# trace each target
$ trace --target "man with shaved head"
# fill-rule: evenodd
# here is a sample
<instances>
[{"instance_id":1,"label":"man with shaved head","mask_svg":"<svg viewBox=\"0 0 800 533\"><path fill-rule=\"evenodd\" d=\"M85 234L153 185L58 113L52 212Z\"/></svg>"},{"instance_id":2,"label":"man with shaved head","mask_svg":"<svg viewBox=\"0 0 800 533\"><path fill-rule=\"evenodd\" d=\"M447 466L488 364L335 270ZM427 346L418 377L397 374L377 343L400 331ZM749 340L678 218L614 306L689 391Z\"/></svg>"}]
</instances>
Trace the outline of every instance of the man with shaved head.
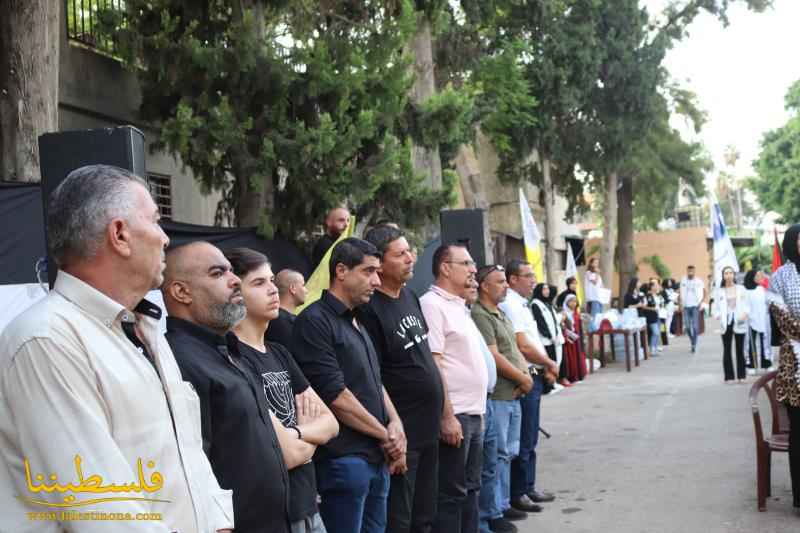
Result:
<instances>
[{"instance_id":1,"label":"man with shaved head","mask_svg":"<svg viewBox=\"0 0 800 533\"><path fill-rule=\"evenodd\" d=\"M246 310L241 289L241 281L232 271L231 264L219 249L207 242L194 242L168 252L162 292L168 313L166 335L185 380L192 384L199 397L203 447L222 486L233 490L233 506L237 533L266 531L289 533L288 504L288 470L309 461L316 447L304 442L280 423L271 410L262 389L257 363L239 351L237 338L230 330L245 317Z\"/></svg>"},{"instance_id":2,"label":"man with shaved head","mask_svg":"<svg viewBox=\"0 0 800 533\"><path fill-rule=\"evenodd\" d=\"M331 209L324 220L325 232L317 242L312 253L312 264L315 268L320 263L328 250L348 227L350 222L350 213L346 207L342 206L338 206Z\"/></svg>"},{"instance_id":3,"label":"man with shaved head","mask_svg":"<svg viewBox=\"0 0 800 533\"><path fill-rule=\"evenodd\" d=\"M275 276L275 284L279 291L280 307L277 319L270 321L265 337L268 341L280 343L287 348L290 344L293 326L296 318L295 314L296 308L304 303L308 292L305 285L305 280L302 274L294 270L288 269L283 269Z\"/></svg>"}]
</instances>

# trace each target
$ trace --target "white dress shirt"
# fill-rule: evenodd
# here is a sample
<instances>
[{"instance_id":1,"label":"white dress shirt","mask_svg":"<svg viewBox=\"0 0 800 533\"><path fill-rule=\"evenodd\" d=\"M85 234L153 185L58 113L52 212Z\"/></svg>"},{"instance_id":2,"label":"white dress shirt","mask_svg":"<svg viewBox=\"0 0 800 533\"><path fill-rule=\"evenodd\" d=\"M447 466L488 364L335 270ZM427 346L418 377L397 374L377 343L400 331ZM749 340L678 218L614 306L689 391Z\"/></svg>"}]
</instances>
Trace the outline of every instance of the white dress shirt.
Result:
<instances>
[{"instance_id":1,"label":"white dress shirt","mask_svg":"<svg viewBox=\"0 0 800 533\"><path fill-rule=\"evenodd\" d=\"M525 333L532 344L539 350L541 354L546 354L546 350L538 332L538 328L527 300L513 289L508 288L505 300L497 306L509 319L513 325L514 333ZM529 363L528 367L535 366L540 369L542 365Z\"/></svg>"},{"instance_id":2,"label":"white dress shirt","mask_svg":"<svg viewBox=\"0 0 800 533\"><path fill-rule=\"evenodd\" d=\"M193 387L184 381L168 344L158 330L158 308L144 300L134 313L77 278L61 271L50 294L15 319L0 336L0 499L0 531L151 532L209 533L234 526L231 492L220 488L202 449L199 402ZM24 460L29 460L31 476L56 474L59 484L78 483L74 456L81 455L83 476L102 475L102 485L121 485L139 481L137 460L142 459L146 481L151 483L153 472L159 472L164 480L157 492L87 493L32 492L27 484ZM58 511L130 513L131 520L99 521L32 521L27 513ZM166 500L170 503L135 500L96 503L89 506L61 509L33 504L18 497L61 503L68 494L80 501L102 497L132 497ZM153 358L153 363L127 338L121 323L135 328ZM134 518L142 513L159 513L162 520L138 521Z\"/></svg>"},{"instance_id":3,"label":"white dress shirt","mask_svg":"<svg viewBox=\"0 0 800 533\"><path fill-rule=\"evenodd\" d=\"M696 277L689 279L688 276L683 278L680 284L680 302L683 307L696 307L703 303L705 285L703 281Z\"/></svg>"}]
</instances>

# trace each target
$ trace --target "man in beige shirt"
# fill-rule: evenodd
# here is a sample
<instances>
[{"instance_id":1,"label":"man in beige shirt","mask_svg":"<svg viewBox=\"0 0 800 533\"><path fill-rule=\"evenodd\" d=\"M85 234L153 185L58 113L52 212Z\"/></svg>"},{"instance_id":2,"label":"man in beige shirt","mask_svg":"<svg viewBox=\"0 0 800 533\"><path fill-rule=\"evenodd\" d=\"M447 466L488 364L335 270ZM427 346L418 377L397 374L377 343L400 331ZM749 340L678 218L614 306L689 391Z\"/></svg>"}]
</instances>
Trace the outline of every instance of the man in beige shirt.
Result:
<instances>
[{"instance_id":1,"label":"man in beige shirt","mask_svg":"<svg viewBox=\"0 0 800 533\"><path fill-rule=\"evenodd\" d=\"M143 180L121 169L96 164L73 171L51 195L47 222L50 251L61 270L49 295L14 320L0 336L0 518L0 531L145 532L221 532L233 529L231 492L220 489L202 449L198 398L191 386L184 382L169 346L157 328L161 310L142 297L163 282L164 249L169 241L158 224L159 213Z\"/></svg>"}]
</instances>

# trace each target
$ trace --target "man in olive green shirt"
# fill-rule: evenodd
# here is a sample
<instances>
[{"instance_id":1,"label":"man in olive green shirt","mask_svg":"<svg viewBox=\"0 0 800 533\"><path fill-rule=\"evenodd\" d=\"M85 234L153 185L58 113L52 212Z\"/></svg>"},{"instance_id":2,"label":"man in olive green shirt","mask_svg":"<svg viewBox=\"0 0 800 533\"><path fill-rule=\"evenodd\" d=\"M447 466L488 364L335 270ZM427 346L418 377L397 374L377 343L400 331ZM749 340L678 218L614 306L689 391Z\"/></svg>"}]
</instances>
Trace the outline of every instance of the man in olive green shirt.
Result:
<instances>
[{"instance_id":1,"label":"man in olive green shirt","mask_svg":"<svg viewBox=\"0 0 800 533\"><path fill-rule=\"evenodd\" d=\"M498 308L498 304L504 300L508 287L503 267L496 265L488 265L478 270L477 279L479 286L479 300L472 308L472 318L485 340L495 359L498 373L496 386L490 398L494 412L494 421L497 432L497 473L495 494L497 499L497 506L507 519L521 519L525 517L525 513L511 507L510 496L510 466L512 459L519 453L521 418L521 409L518 398L531 390L533 383L524 358L517 345L512 323Z\"/></svg>"}]
</instances>

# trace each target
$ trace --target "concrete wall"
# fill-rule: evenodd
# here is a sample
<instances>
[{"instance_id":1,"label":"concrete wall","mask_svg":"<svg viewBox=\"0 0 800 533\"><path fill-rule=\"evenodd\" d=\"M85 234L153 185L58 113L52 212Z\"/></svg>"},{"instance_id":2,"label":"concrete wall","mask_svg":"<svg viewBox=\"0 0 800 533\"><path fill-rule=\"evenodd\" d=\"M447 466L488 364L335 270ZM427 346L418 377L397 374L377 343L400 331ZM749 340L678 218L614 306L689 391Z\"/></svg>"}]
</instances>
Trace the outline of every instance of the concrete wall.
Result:
<instances>
[{"instance_id":1,"label":"concrete wall","mask_svg":"<svg viewBox=\"0 0 800 533\"><path fill-rule=\"evenodd\" d=\"M96 128L120 125L134 125L145 133L146 140L151 141L156 138L156 132L137 118L141 95L135 75L122 67L119 61L68 41L64 30L60 55L59 93L59 130L70 130ZM171 176L172 219L179 222L213 225L216 206L221 196L218 192L204 195L189 169L183 169L180 160L164 152L148 150L146 156L146 168L150 172Z\"/></svg>"},{"instance_id":2,"label":"concrete wall","mask_svg":"<svg viewBox=\"0 0 800 533\"><path fill-rule=\"evenodd\" d=\"M497 261L523 257L522 237L523 233L519 205L518 187L502 183L497 176L500 161L489 139L478 131L476 138L476 148L462 148L455 160L457 171L460 177L460 187L457 191L459 199L457 208L483 208L489 210L489 221ZM580 237L581 233L575 226L566 220L567 201L559 195L556 199L557 238L554 244L558 259L562 262L566 248L565 236ZM543 239L545 234L545 224L544 207L539 202L540 191L537 187L529 183L521 185ZM563 264L557 261L558 268L563 268Z\"/></svg>"},{"instance_id":3,"label":"concrete wall","mask_svg":"<svg viewBox=\"0 0 800 533\"><path fill-rule=\"evenodd\" d=\"M708 284L708 277L711 272L711 253L708 247L706 226L665 231L636 232L634 238L634 249L640 283L656 275L653 269L648 265L641 262L642 258L654 255L658 255L670 270L672 278L679 280L685 275L686 268L689 264L696 266L696 276ZM593 239L586 242L587 254L592 248L600 246L600 239ZM615 275L613 282L613 296L619 296L618 275ZM609 287L609 280L604 280L605 285Z\"/></svg>"}]
</instances>

